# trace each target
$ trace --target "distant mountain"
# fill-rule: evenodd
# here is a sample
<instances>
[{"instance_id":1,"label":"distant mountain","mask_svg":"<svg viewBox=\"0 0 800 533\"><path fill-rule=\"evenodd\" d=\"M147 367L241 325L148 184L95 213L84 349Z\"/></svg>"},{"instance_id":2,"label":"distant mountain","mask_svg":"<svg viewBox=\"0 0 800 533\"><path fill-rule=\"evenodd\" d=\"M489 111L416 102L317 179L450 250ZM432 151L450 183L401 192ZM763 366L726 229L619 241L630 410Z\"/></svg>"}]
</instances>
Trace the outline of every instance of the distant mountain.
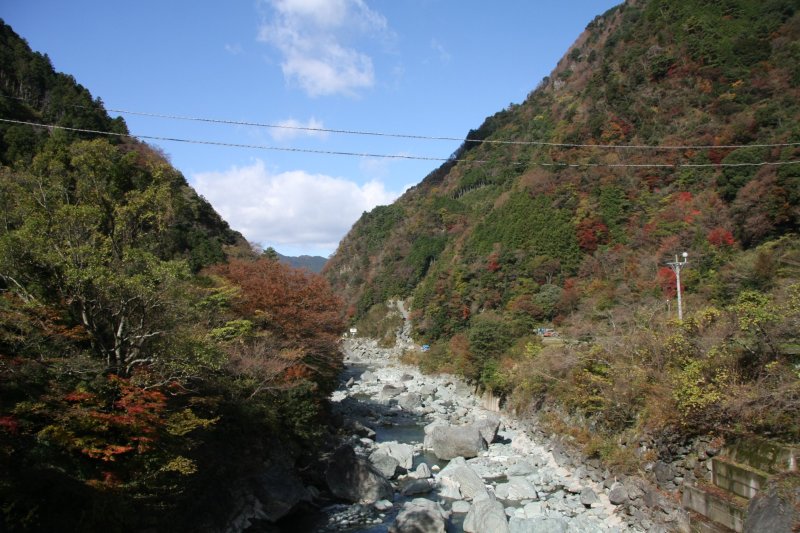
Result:
<instances>
[{"instance_id":1,"label":"distant mountain","mask_svg":"<svg viewBox=\"0 0 800 533\"><path fill-rule=\"evenodd\" d=\"M281 263L297 268L304 268L314 273L320 273L328 259L320 256L312 256L306 255L296 256L285 256L279 253L277 254L278 258Z\"/></svg>"}]
</instances>

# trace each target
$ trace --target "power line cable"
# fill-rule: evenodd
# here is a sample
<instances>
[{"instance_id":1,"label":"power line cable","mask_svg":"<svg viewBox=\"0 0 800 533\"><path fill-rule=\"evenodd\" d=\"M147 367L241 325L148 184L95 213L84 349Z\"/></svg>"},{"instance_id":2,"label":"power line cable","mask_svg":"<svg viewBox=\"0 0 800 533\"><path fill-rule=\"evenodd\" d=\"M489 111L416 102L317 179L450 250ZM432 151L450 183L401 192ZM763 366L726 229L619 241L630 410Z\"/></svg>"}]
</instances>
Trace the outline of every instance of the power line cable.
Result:
<instances>
[{"instance_id":1,"label":"power line cable","mask_svg":"<svg viewBox=\"0 0 800 533\"><path fill-rule=\"evenodd\" d=\"M192 121L245 126L304 131L319 133L330 133L369 136L400 138L420 140L452 141L468 143L511 145L526 145L573 148L663 150L670 150L709 149L713 148L722 149L780 147L800 146L800 142L786 143L772 143L737 145L622 145L577 143L560 143L532 140L517 140L473 139L457 137L437 136L339 129L293 125L262 123L256 122L165 114L108 108L107 111L123 114L188 121Z\"/></svg>"},{"instance_id":2,"label":"power line cable","mask_svg":"<svg viewBox=\"0 0 800 533\"><path fill-rule=\"evenodd\" d=\"M386 154L359 152L325 150L248 144L148 135L128 134L37 123L10 119L0 118L1 123L24 125L41 128L124 138L141 139L226 147L315 154L394 159L481 164L490 162L489 160L448 158L405 154ZM591 167L614 168L673 168L742 167L778 166L796 164L800 164L800 159L790 161L769 161L734 163L575 163L537 161L517 162L512 161L508 164L565 168L584 168Z\"/></svg>"},{"instance_id":3,"label":"power line cable","mask_svg":"<svg viewBox=\"0 0 800 533\"><path fill-rule=\"evenodd\" d=\"M108 112L138 116L176 120L243 126L300 131L380 137L400 138L418 140L451 141L466 143L533 146L541 146L565 148L590 148L597 149L675 151L686 150L717 149L761 148L775 148L800 146L800 142L709 145L623 145L580 143L562 143L534 140L472 139L460 137L438 136L359 130L329 128L282 124L266 123L242 120L224 119L128 110L113 108L104 108ZM19 97L0 95L0 97L25 101L30 101ZM88 106L73 104L70 107L89 108Z\"/></svg>"}]
</instances>

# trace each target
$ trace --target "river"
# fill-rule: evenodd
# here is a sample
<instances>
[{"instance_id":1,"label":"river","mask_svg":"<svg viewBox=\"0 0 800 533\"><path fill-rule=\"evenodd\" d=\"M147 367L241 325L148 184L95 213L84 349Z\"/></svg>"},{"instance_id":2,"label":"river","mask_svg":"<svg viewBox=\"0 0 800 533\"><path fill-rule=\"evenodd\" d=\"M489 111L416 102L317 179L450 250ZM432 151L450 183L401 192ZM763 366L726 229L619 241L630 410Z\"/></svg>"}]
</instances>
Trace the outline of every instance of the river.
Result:
<instances>
[{"instance_id":1,"label":"river","mask_svg":"<svg viewBox=\"0 0 800 533\"><path fill-rule=\"evenodd\" d=\"M571 469L559 466L548 442L534 442L513 417L485 410L471 388L451 375L423 375L418 369L399 363L398 356L405 349L416 349L409 337L410 324L398 333L396 346L391 349L380 348L372 339L346 339L343 343L346 367L341 386L333 395L334 410L342 414L354 433L348 441L358 457L375 459L379 454L391 455L399 448L411 454L410 463L391 473L393 496L372 504L339 504L325 508L315 524L313 531L355 531L373 533L413 531L546 532L644 531L640 524L631 520L610 501L608 495L611 484L606 480L593 480L582 466ZM443 460L425 446L426 425L430 433L436 432L435 427L464 428L474 424L485 424L488 419L499 422L498 432L488 437L490 443L468 459ZM406 519L415 513L434 515L423 520L423 528L417 529Z\"/></svg>"}]
</instances>

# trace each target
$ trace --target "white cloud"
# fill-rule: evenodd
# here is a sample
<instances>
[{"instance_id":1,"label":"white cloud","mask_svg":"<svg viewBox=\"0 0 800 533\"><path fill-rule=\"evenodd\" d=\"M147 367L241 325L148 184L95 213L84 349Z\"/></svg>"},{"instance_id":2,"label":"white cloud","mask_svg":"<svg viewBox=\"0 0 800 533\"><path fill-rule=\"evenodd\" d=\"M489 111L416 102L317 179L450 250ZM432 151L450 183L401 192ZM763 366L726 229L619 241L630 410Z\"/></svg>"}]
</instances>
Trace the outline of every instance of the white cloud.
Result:
<instances>
[{"instance_id":1,"label":"white cloud","mask_svg":"<svg viewBox=\"0 0 800 533\"><path fill-rule=\"evenodd\" d=\"M311 97L337 94L356 95L358 90L373 87L375 79L372 57L348 44L352 39L365 35L373 35L388 32L387 21L382 15L372 10L361 0L264 0L264 5L268 7L266 18L260 29L258 39L276 47L283 57L281 68L288 82L295 83Z\"/></svg>"},{"instance_id":2,"label":"white cloud","mask_svg":"<svg viewBox=\"0 0 800 533\"><path fill-rule=\"evenodd\" d=\"M316 131L324 128L324 124L313 117L305 123L292 118L281 121L275 124L280 128L272 128L269 133L275 140L282 141L291 140L301 136L312 137L322 139L326 139L330 133L323 131Z\"/></svg>"},{"instance_id":3,"label":"white cloud","mask_svg":"<svg viewBox=\"0 0 800 533\"><path fill-rule=\"evenodd\" d=\"M240 167L235 166L225 171L193 174L192 181L196 190L205 197L233 228L243 233L248 240L282 249L315 253L332 253L340 240L364 211L368 211L376 206L390 204L400 194L386 190L382 182L372 181L361 185L345 179L319 174L310 174L301 170L271 174L262 160L256 160L252 165Z\"/></svg>"}]
</instances>

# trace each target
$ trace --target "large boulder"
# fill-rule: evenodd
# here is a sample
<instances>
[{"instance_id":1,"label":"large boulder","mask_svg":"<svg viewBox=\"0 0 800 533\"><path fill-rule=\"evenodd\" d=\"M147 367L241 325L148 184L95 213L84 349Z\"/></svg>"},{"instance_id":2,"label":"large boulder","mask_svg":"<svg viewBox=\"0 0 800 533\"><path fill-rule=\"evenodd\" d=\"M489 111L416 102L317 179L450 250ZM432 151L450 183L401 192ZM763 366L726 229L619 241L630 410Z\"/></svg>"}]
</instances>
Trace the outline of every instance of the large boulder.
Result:
<instances>
[{"instance_id":1,"label":"large boulder","mask_svg":"<svg viewBox=\"0 0 800 533\"><path fill-rule=\"evenodd\" d=\"M393 478L397 472L397 470L399 463L397 459L389 455L384 450L376 450L368 457L373 466L379 470L387 479Z\"/></svg>"},{"instance_id":2,"label":"large boulder","mask_svg":"<svg viewBox=\"0 0 800 533\"><path fill-rule=\"evenodd\" d=\"M437 419L424 427L424 436L423 447L426 449L432 449L433 445L433 433L436 427L446 427L447 423L441 420Z\"/></svg>"},{"instance_id":3,"label":"large boulder","mask_svg":"<svg viewBox=\"0 0 800 533\"><path fill-rule=\"evenodd\" d=\"M584 487L580 494L580 503L589 509L593 504L599 503L599 499L597 495L591 487Z\"/></svg>"},{"instance_id":4,"label":"large boulder","mask_svg":"<svg viewBox=\"0 0 800 533\"><path fill-rule=\"evenodd\" d=\"M413 464L413 457L414 449L411 445L394 441L389 441L378 444L378 450L394 458L398 461L399 466L407 470L411 469Z\"/></svg>"},{"instance_id":5,"label":"large boulder","mask_svg":"<svg viewBox=\"0 0 800 533\"><path fill-rule=\"evenodd\" d=\"M372 429L366 426L358 420L350 420L345 423L345 429L360 437L368 438L374 440L376 437L376 432Z\"/></svg>"},{"instance_id":6,"label":"large boulder","mask_svg":"<svg viewBox=\"0 0 800 533\"><path fill-rule=\"evenodd\" d=\"M477 428L479 432L487 444L491 444L495 439L501 423L499 416L494 414L490 414L473 422L473 426Z\"/></svg>"},{"instance_id":7,"label":"large boulder","mask_svg":"<svg viewBox=\"0 0 800 533\"><path fill-rule=\"evenodd\" d=\"M430 434L426 436L426 443L429 439L430 448L439 459L448 460L458 457L470 458L475 457L482 451L487 450L487 445L478 428L471 425L464 426L437 426L433 428Z\"/></svg>"},{"instance_id":8,"label":"large boulder","mask_svg":"<svg viewBox=\"0 0 800 533\"><path fill-rule=\"evenodd\" d=\"M430 478L432 474L430 468L427 464L423 462L424 463L420 463L414 471L409 473L409 477L419 479L423 479Z\"/></svg>"},{"instance_id":9,"label":"large boulder","mask_svg":"<svg viewBox=\"0 0 800 533\"><path fill-rule=\"evenodd\" d=\"M460 457L453 460L443 469L437 474L437 478L442 486L448 488L457 487L461 497L465 499L473 499L487 492L486 487L482 479L473 469L468 466L463 458Z\"/></svg>"},{"instance_id":10,"label":"large boulder","mask_svg":"<svg viewBox=\"0 0 800 533\"><path fill-rule=\"evenodd\" d=\"M781 483L773 480L769 482L768 486L753 497L750 501L745 522L743 528L744 533L768 532L773 533L787 533L800 531L800 487L796 486L797 480L789 478L790 482ZM785 476L792 476L792 473Z\"/></svg>"},{"instance_id":11,"label":"large boulder","mask_svg":"<svg viewBox=\"0 0 800 533\"><path fill-rule=\"evenodd\" d=\"M379 394L379 400L383 401L387 401L391 399L396 397L401 394L405 391L405 386L401 384L396 385L386 384L382 389Z\"/></svg>"},{"instance_id":12,"label":"large boulder","mask_svg":"<svg viewBox=\"0 0 800 533\"><path fill-rule=\"evenodd\" d=\"M446 521L447 514L438 503L422 498L417 498L413 500L405 503L398 514L394 523L388 529L389 533L445 533Z\"/></svg>"},{"instance_id":13,"label":"large boulder","mask_svg":"<svg viewBox=\"0 0 800 533\"><path fill-rule=\"evenodd\" d=\"M458 500L462 498L459 483L451 478L447 477L437 478L438 485L437 488L437 492L440 498L454 500Z\"/></svg>"},{"instance_id":14,"label":"large boulder","mask_svg":"<svg viewBox=\"0 0 800 533\"><path fill-rule=\"evenodd\" d=\"M412 411L416 408L421 406L422 399L419 393L414 392L410 392L400 395L398 398L398 405L402 408L407 411Z\"/></svg>"},{"instance_id":15,"label":"large boulder","mask_svg":"<svg viewBox=\"0 0 800 533\"><path fill-rule=\"evenodd\" d=\"M404 481L401 493L405 496L423 494L427 494L433 490L432 480L428 479L420 479L408 478Z\"/></svg>"},{"instance_id":16,"label":"large boulder","mask_svg":"<svg viewBox=\"0 0 800 533\"><path fill-rule=\"evenodd\" d=\"M483 493L480 497L474 500L472 505L464 520L463 529L465 533L509 533L509 528L505 511L504 506L488 493Z\"/></svg>"},{"instance_id":17,"label":"large boulder","mask_svg":"<svg viewBox=\"0 0 800 533\"><path fill-rule=\"evenodd\" d=\"M341 499L352 502L373 502L383 499L393 499L393 490L391 485L384 475L367 460L356 456L352 447L346 445L337 449L330 459L325 475L328 486L332 494Z\"/></svg>"},{"instance_id":18,"label":"large boulder","mask_svg":"<svg viewBox=\"0 0 800 533\"><path fill-rule=\"evenodd\" d=\"M657 461L654 466L653 469L657 482L661 485L665 484L674 480L676 474L675 469L671 464L661 461Z\"/></svg>"},{"instance_id":19,"label":"large boulder","mask_svg":"<svg viewBox=\"0 0 800 533\"><path fill-rule=\"evenodd\" d=\"M625 485L619 482L614 482L611 487L609 491L608 496L610 503L614 505L621 505L627 503L629 499L629 495L628 490Z\"/></svg>"},{"instance_id":20,"label":"large boulder","mask_svg":"<svg viewBox=\"0 0 800 533\"><path fill-rule=\"evenodd\" d=\"M251 484L255 498L262 503L258 518L274 522L289 514L302 502L311 502L311 496L297 475L292 470L276 464L269 467L264 471L251 479Z\"/></svg>"}]
</instances>

